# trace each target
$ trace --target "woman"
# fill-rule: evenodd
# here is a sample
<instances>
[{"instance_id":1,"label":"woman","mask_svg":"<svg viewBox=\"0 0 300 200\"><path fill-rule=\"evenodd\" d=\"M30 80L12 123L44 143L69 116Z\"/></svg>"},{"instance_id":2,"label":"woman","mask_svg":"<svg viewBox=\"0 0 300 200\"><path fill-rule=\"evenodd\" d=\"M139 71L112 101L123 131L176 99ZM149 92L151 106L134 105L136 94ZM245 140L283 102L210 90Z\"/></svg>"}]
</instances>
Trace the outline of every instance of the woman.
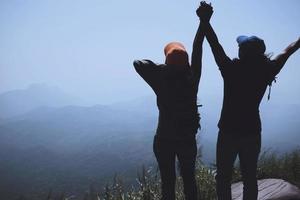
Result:
<instances>
[{"instance_id":1,"label":"woman","mask_svg":"<svg viewBox=\"0 0 300 200\"><path fill-rule=\"evenodd\" d=\"M194 40L191 63L189 64L188 55L185 48L181 43L175 42L170 43L164 48L165 58L165 64L156 64L149 60L134 61L134 66L138 74L151 86L157 97L157 104L159 111L159 117L157 130L154 139L153 149L159 166L162 184L162 200L175 200L175 183L176 179L175 160L177 156L180 166L180 172L183 179L185 200L193 200L197 199L197 188L195 178L195 163L197 152L197 148L195 136L199 127L199 118L197 102L197 95L201 72L202 45L204 38L204 34L203 25L200 23Z\"/></svg>"},{"instance_id":2,"label":"woman","mask_svg":"<svg viewBox=\"0 0 300 200\"><path fill-rule=\"evenodd\" d=\"M257 162L261 146L261 122L259 112L259 106L261 101L268 86L271 86L272 82L283 67L288 58L300 48L300 39L288 46L283 53L272 60L265 53L266 47L264 41L256 36L239 36L237 40L239 48L239 58L231 60L226 54L219 42L217 37L208 20L202 19L205 35L210 45L216 62L221 72L224 82L224 95L221 116L218 124L219 130L217 146L217 194L219 200L231 200L231 180L233 165L238 154L240 163L244 187L243 196L243 200L252 200L257 199L258 193L256 174ZM209 14L213 12L210 5L203 3L203 5L206 9L201 10L200 15Z\"/></svg>"}]
</instances>

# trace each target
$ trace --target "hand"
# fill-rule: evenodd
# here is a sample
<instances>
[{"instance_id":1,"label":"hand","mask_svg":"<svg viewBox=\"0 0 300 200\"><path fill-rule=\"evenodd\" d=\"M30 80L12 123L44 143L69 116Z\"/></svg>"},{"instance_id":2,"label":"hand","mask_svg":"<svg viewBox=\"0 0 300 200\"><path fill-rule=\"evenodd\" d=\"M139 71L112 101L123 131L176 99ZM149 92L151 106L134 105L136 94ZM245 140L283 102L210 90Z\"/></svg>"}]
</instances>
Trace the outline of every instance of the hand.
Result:
<instances>
[{"instance_id":1,"label":"hand","mask_svg":"<svg viewBox=\"0 0 300 200\"><path fill-rule=\"evenodd\" d=\"M210 19L213 13L213 6L212 8L211 4L212 3L208 4L204 1L201 1L200 5L198 9L196 11L197 16L199 17L202 22L209 22Z\"/></svg>"},{"instance_id":2,"label":"hand","mask_svg":"<svg viewBox=\"0 0 300 200\"><path fill-rule=\"evenodd\" d=\"M288 52L291 54L292 54L300 48L300 38L299 36L298 40L292 43L283 51Z\"/></svg>"},{"instance_id":3,"label":"hand","mask_svg":"<svg viewBox=\"0 0 300 200\"><path fill-rule=\"evenodd\" d=\"M296 42L296 44L295 44L297 48L300 48L300 36Z\"/></svg>"}]
</instances>

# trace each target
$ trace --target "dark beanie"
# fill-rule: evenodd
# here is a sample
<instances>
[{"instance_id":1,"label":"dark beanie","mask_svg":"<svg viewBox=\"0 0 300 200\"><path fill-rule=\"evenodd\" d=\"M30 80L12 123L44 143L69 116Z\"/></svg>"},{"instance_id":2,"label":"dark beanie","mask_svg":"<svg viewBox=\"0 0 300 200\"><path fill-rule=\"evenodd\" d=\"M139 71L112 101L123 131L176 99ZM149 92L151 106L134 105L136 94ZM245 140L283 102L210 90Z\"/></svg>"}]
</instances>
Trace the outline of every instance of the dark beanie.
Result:
<instances>
[{"instance_id":1,"label":"dark beanie","mask_svg":"<svg viewBox=\"0 0 300 200\"><path fill-rule=\"evenodd\" d=\"M238 37L237 38L237 42L239 46L239 48L243 50L244 53L250 54L254 54L258 55L263 54L265 53L266 47L264 42L265 41L256 36L249 36L251 37L245 36L240 36Z\"/></svg>"}]
</instances>

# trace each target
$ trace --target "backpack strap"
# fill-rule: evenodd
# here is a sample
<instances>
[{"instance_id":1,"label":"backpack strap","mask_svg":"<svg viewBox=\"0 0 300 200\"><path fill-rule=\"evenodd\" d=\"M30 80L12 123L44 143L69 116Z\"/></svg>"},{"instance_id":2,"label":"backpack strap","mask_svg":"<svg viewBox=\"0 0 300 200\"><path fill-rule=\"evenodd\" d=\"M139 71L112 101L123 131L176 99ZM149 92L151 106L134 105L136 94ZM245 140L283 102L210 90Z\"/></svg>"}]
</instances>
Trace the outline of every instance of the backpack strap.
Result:
<instances>
[{"instance_id":1,"label":"backpack strap","mask_svg":"<svg viewBox=\"0 0 300 200\"><path fill-rule=\"evenodd\" d=\"M274 79L270 81L269 85L268 83L269 88L268 95L268 102L270 100L271 92L272 85L273 81L275 84L276 82L277 77L274 77Z\"/></svg>"}]
</instances>

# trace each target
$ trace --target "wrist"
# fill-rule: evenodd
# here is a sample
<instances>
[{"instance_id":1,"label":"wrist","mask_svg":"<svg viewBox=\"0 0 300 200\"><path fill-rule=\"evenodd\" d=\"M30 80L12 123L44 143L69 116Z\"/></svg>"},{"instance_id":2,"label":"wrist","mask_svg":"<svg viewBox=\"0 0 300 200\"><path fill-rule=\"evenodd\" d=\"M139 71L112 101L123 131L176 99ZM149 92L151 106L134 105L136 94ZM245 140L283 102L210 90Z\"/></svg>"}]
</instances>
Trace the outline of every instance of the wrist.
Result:
<instances>
[{"instance_id":1,"label":"wrist","mask_svg":"<svg viewBox=\"0 0 300 200\"><path fill-rule=\"evenodd\" d=\"M209 23L209 20L204 20L198 19L200 20L200 24L207 25L209 25L210 21Z\"/></svg>"}]
</instances>

